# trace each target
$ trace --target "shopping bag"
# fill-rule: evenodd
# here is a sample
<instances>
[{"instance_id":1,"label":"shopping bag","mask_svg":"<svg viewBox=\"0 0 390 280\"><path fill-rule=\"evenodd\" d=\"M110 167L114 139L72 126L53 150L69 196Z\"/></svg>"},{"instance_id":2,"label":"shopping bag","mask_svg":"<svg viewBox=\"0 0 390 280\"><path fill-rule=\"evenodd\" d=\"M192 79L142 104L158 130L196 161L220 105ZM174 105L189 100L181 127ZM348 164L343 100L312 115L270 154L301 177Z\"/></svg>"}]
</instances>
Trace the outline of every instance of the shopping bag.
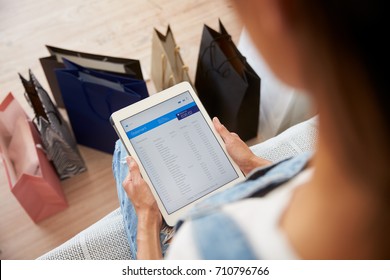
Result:
<instances>
[{"instance_id":1,"label":"shopping bag","mask_svg":"<svg viewBox=\"0 0 390 280\"><path fill-rule=\"evenodd\" d=\"M144 81L118 75L88 69L64 59L66 69L56 69L56 75L63 99L74 134L78 143L110 154L114 151L115 142L118 138L111 124L109 119L112 113L122 108L148 97L148 92Z\"/></svg>"},{"instance_id":2,"label":"shopping bag","mask_svg":"<svg viewBox=\"0 0 390 280\"><path fill-rule=\"evenodd\" d=\"M42 143L38 132L33 124L27 118L23 110L14 98L10 92L0 105L0 154L9 186L11 191L18 201L33 221L38 222L67 208L68 206L66 199L60 184L60 181L53 167L47 158L42 148Z\"/></svg>"},{"instance_id":3,"label":"shopping bag","mask_svg":"<svg viewBox=\"0 0 390 280\"><path fill-rule=\"evenodd\" d=\"M50 54L49 57L40 58L40 62L41 64L47 79L53 96L58 107L64 108L64 104L62 98L58 84L54 70L64 68L63 58L70 60L77 64L87 68L120 74L138 79L143 80L140 64L139 60L106 56L80 52L50 46L46 46Z\"/></svg>"},{"instance_id":4,"label":"shopping bag","mask_svg":"<svg viewBox=\"0 0 390 280\"><path fill-rule=\"evenodd\" d=\"M39 131L47 157L53 164L61 180L72 177L87 170L86 166L78 149L77 144L73 136L69 127L47 93L40 84L30 69L29 74L29 80L26 80L23 76L19 74L23 85L25 89L25 97L33 109L35 114L33 121Z\"/></svg>"},{"instance_id":5,"label":"shopping bag","mask_svg":"<svg viewBox=\"0 0 390 280\"><path fill-rule=\"evenodd\" d=\"M152 55L151 76L157 92L172 86L183 81L191 83L188 71L188 66L185 65L181 56L179 47L176 43L172 31L169 25L165 36L154 28L152 43Z\"/></svg>"},{"instance_id":6,"label":"shopping bag","mask_svg":"<svg viewBox=\"0 0 390 280\"><path fill-rule=\"evenodd\" d=\"M220 33L205 25L203 30L196 72L195 84L199 97L210 116L217 116L224 125L231 131L236 133L245 141L257 136L259 117L260 95L260 78L246 61L245 57L241 55L224 26L219 21L220 29Z\"/></svg>"},{"instance_id":7,"label":"shopping bag","mask_svg":"<svg viewBox=\"0 0 390 280\"><path fill-rule=\"evenodd\" d=\"M258 133L262 142L277 135L293 125L303 122L316 114L309 96L302 91L287 85L278 78L271 70L256 46L251 39L248 31L245 28L241 33L237 46L241 53L245 55L248 61L257 74L261 76L261 100L260 105L259 128Z\"/></svg>"}]
</instances>

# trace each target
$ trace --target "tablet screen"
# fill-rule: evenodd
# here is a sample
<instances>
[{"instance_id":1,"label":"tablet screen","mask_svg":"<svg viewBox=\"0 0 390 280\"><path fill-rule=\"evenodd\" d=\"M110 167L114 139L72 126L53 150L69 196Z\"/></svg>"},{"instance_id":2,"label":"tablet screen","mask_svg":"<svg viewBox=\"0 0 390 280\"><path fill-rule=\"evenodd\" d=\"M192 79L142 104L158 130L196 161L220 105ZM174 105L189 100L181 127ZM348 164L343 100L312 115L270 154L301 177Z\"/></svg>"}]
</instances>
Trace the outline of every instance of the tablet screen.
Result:
<instances>
[{"instance_id":1,"label":"tablet screen","mask_svg":"<svg viewBox=\"0 0 390 280\"><path fill-rule=\"evenodd\" d=\"M171 214L185 206L236 179L238 175L223 150L201 112L188 91L187 91L172 98L121 121L121 124L134 148L168 214Z\"/></svg>"}]
</instances>

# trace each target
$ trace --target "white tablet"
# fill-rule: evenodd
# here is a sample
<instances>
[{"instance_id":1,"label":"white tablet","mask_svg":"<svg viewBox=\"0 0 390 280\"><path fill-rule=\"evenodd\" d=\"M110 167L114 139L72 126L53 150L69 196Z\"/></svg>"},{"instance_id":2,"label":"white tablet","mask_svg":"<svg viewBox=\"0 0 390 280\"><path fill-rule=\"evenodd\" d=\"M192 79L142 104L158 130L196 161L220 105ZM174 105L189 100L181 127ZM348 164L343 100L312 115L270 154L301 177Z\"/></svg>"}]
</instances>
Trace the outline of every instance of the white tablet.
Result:
<instances>
[{"instance_id":1,"label":"white tablet","mask_svg":"<svg viewBox=\"0 0 390 280\"><path fill-rule=\"evenodd\" d=\"M149 185L158 205L163 217L168 225L174 225L194 204L216 192L228 188L244 179L243 174L227 153L222 139L215 130L211 120L190 84L186 81L172 87L113 113L111 117L111 121L128 152L138 162L142 176Z\"/></svg>"}]
</instances>

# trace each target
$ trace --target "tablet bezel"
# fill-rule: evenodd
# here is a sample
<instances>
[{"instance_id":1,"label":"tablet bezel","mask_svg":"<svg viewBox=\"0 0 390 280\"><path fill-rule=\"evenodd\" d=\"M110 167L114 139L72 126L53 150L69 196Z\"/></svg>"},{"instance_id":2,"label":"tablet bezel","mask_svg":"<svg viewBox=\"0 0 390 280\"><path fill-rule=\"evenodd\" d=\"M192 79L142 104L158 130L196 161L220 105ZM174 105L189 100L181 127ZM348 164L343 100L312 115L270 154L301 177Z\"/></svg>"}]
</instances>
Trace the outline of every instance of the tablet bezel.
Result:
<instances>
[{"instance_id":1,"label":"tablet bezel","mask_svg":"<svg viewBox=\"0 0 390 280\"><path fill-rule=\"evenodd\" d=\"M130 155L137 161L142 177L150 187L151 191L157 202L160 211L167 224L171 226L175 225L179 219L184 217L185 213L195 204L218 192L225 190L238 183L243 181L246 178L240 169L227 153L225 145L222 139L215 129L211 119L192 87L188 82L183 82L164 90L149 97L117 111L112 114L110 120L119 137L124 145L129 155ZM238 176L236 179L198 199L181 208L170 214L166 210L146 171L142 165L140 160L124 129L121 124L121 121L133 116L156 105L183 93L188 91L199 109L215 137L219 143Z\"/></svg>"}]
</instances>

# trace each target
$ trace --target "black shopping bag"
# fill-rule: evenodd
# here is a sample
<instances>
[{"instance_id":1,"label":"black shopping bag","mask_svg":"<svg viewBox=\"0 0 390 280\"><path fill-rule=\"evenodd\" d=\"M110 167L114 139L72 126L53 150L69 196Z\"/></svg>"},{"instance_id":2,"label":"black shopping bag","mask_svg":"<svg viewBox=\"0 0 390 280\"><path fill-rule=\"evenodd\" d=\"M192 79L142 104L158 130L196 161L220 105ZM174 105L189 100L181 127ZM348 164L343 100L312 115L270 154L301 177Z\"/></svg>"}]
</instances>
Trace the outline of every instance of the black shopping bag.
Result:
<instances>
[{"instance_id":1,"label":"black shopping bag","mask_svg":"<svg viewBox=\"0 0 390 280\"><path fill-rule=\"evenodd\" d=\"M227 32L220 21L220 33L205 25L203 30L196 73L195 86L199 96L204 106L211 117L217 116L224 125L231 131L236 133L245 141L257 136L259 119L260 97L260 78L246 61L245 57L240 53Z\"/></svg>"}]
</instances>

